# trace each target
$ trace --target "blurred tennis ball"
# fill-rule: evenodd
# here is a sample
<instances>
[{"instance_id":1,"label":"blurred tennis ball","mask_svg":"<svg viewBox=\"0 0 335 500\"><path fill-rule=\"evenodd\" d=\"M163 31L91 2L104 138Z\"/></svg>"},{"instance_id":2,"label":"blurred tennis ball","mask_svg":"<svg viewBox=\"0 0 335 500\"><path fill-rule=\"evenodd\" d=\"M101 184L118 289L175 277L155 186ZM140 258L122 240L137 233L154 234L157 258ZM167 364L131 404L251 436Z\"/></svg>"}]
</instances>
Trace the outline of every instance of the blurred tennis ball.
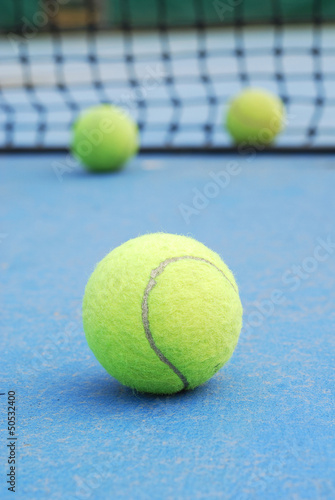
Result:
<instances>
[{"instance_id":1,"label":"blurred tennis ball","mask_svg":"<svg viewBox=\"0 0 335 500\"><path fill-rule=\"evenodd\" d=\"M137 126L122 108L111 105L105 104L90 108L80 114L73 127L73 134L71 147L73 155L78 158L87 170L95 172L105 172L118 170L122 168L130 158L136 154L139 146L139 136Z\"/></svg>"},{"instance_id":2,"label":"blurred tennis ball","mask_svg":"<svg viewBox=\"0 0 335 500\"><path fill-rule=\"evenodd\" d=\"M272 143L277 135L281 132L284 126L285 116L285 109L283 103L280 98L273 94L262 89L252 88L248 88L233 98L230 103L226 118L226 127L229 133L236 144L246 143L254 145L261 144L268 145Z\"/></svg>"}]
</instances>

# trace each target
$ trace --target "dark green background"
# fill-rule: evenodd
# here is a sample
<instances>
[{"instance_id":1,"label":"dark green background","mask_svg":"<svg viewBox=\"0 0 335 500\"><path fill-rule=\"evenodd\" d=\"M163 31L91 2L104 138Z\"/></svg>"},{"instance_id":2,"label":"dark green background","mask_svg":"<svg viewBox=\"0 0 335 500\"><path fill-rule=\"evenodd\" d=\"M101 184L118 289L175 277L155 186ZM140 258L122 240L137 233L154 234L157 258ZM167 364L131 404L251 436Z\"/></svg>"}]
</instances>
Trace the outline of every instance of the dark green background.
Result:
<instances>
[{"instance_id":1,"label":"dark green background","mask_svg":"<svg viewBox=\"0 0 335 500\"><path fill-rule=\"evenodd\" d=\"M213 0L106 0L103 4L104 12L102 18L101 27L120 28L125 21L135 28L155 28L160 21L170 27L183 27L192 26L201 19L206 25L226 25L233 24L238 18L247 24L270 23L276 18L285 23L314 21L316 14L324 21L335 21L335 0ZM34 13L42 10L41 4L43 0L1 0L0 7L0 30L5 31L14 30L18 31L22 28L23 18L33 21ZM89 4L89 0L71 0L66 4L59 7L62 9L82 9ZM75 16L73 26L77 27Z\"/></svg>"}]
</instances>

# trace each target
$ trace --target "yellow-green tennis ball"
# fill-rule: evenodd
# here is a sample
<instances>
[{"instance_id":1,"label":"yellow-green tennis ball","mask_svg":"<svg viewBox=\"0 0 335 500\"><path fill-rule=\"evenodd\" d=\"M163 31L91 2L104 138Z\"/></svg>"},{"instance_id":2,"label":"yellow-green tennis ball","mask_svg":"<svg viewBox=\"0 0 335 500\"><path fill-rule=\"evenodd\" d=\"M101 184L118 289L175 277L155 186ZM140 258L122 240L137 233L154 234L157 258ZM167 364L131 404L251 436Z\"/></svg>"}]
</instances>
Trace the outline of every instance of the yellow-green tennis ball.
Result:
<instances>
[{"instance_id":1,"label":"yellow-green tennis ball","mask_svg":"<svg viewBox=\"0 0 335 500\"><path fill-rule=\"evenodd\" d=\"M81 113L74 125L73 129L72 146L72 152L88 170L98 172L111 171L121 169L130 158L137 153L139 142L137 126L127 114L122 109L115 106L105 104L93 107Z\"/></svg>"},{"instance_id":2,"label":"yellow-green tennis ball","mask_svg":"<svg viewBox=\"0 0 335 500\"><path fill-rule=\"evenodd\" d=\"M265 90L252 88L248 88L235 97L230 103L226 119L226 127L235 143L239 144L244 143L255 145L260 144L267 145L271 144L283 128L285 117L285 111L283 103L280 98Z\"/></svg>"},{"instance_id":3,"label":"yellow-green tennis ball","mask_svg":"<svg viewBox=\"0 0 335 500\"><path fill-rule=\"evenodd\" d=\"M229 360L237 343L242 323L242 308L236 283L233 274L217 254L199 242L188 237L162 233L155 233L132 239L110 252L97 266L87 283L83 303L83 324L88 344L104 368L122 384L143 392L169 394L186 389L192 389L207 381Z\"/></svg>"}]
</instances>

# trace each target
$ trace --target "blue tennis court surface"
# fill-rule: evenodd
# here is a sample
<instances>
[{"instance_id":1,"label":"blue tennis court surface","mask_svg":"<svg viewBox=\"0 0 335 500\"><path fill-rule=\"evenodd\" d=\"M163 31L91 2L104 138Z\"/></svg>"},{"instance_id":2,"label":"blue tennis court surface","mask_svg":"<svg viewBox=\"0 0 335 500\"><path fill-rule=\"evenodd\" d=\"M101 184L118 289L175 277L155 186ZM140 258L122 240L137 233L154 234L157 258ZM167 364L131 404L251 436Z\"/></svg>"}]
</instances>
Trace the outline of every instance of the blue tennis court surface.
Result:
<instances>
[{"instance_id":1,"label":"blue tennis court surface","mask_svg":"<svg viewBox=\"0 0 335 500\"><path fill-rule=\"evenodd\" d=\"M334 228L335 155L258 155L249 158L237 155L139 156L121 174L89 176L62 155L1 155L0 184L1 210L0 240L1 293L0 392L16 391L17 404L17 498L32 499L264 499L335 499L334 370L335 233ZM116 382L100 366L86 344L81 321L81 303L85 284L96 263L110 250L130 238L156 230L191 235L219 253L236 275L244 308L244 325L237 348L230 362L209 382L196 390L166 397L135 393ZM12 498L7 489L7 409L5 396L0 396L0 498Z\"/></svg>"}]
</instances>

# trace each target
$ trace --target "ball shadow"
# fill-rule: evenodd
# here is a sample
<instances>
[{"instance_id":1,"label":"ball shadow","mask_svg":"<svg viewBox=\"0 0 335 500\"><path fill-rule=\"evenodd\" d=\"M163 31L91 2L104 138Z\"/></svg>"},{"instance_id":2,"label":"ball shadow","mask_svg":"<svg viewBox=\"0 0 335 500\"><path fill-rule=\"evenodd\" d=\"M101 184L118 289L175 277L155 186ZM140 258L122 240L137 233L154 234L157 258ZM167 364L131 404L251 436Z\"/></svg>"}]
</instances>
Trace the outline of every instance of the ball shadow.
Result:
<instances>
[{"instance_id":1,"label":"ball shadow","mask_svg":"<svg viewBox=\"0 0 335 500\"><path fill-rule=\"evenodd\" d=\"M122 385L117 381L103 372L94 370L91 375L87 372L82 374L76 375L75 379L71 378L62 381L62 399L69 400L73 403L80 406L83 411L91 411L92 407L98 407L103 411L107 411L113 413L128 411L131 413L141 408L146 407L151 409L173 407L185 407L189 405L201 405L205 400L223 398L231 401L231 392L234 392L235 383L231 378L227 384L223 376L216 376L205 384L192 390L184 390L177 393L168 395L144 393L136 391Z\"/></svg>"}]
</instances>

